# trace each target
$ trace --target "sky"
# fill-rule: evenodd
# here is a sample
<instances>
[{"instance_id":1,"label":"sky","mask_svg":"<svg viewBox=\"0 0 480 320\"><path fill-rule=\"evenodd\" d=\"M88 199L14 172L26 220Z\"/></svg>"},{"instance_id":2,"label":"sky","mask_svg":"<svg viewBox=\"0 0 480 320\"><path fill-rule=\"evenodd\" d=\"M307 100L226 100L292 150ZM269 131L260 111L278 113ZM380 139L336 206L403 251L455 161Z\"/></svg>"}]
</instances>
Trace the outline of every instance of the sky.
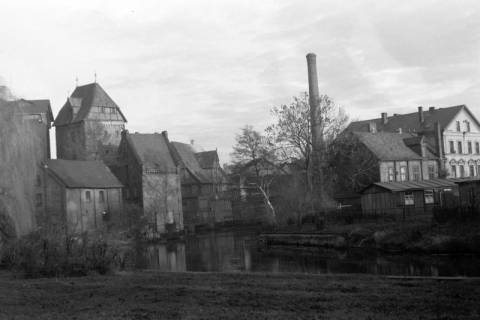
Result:
<instances>
[{"instance_id":1,"label":"sky","mask_svg":"<svg viewBox=\"0 0 480 320\"><path fill-rule=\"evenodd\" d=\"M235 136L246 123L261 131L272 121L270 111L272 107L290 103L292 98L308 90L306 53L316 52L320 92L328 95L354 119L380 117L380 112L395 113L415 112L418 106L443 107L465 103L478 117L480 102L480 1L388 1L301 1L297 0L233 1L118 1L39 1L3 0L0 4L0 82L9 86L15 95L27 99L50 99L55 116L74 89L76 77L80 85L93 82L95 73L100 84L120 107L128 120L127 128L132 132L160 132L167 129L171 140L187 142L192 141L205 150L218 149L222 163L228 161Z\"/></svg>"}]
</instances>

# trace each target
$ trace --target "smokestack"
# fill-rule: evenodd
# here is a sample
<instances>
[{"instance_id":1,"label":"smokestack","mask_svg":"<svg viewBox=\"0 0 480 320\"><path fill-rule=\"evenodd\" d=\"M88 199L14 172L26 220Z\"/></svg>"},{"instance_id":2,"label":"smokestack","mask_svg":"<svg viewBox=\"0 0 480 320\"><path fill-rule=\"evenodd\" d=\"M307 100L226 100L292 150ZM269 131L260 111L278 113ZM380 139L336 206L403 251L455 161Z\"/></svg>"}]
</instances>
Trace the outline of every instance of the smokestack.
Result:
<instances>
[{"instance_id":1,"label":"smokestack","mask_svg":"<svg viewBox=\"0 0 480 320\"><path fill-rule=\"evenodd\" d=\"M387 124L388 120L387 118L387 114L388 113L384 112L382 113L381 114L382 122L384 125Z\"/></svg>"},{"instance_id":2,"label":"smokestack","mask_svg":"<svg viewBox=\"0 0 480 320\"><path fill-rule=\"evenodd\" d=\"M423 107L421 106L419 106L418 109L419 122L422 123L424 122L424 120Z\"/></svg>"},{"instance_id":3,"label":"smokestack","mask_svg":"<svg viewBox=\"0 0 480 320\"><path fill-rule=\"evenodd\" d=\"M313 52L306 55L308 71L309 95L311 129L312 141L312 172L311 170L312 192L313 198L318 200L319 210L325 206L326 197L323 188L323 163L324 145L322 127L322 121L320 107L319 105L320 101L318 83L316 61L316 56Z\"/></svg>"}]
</instances>

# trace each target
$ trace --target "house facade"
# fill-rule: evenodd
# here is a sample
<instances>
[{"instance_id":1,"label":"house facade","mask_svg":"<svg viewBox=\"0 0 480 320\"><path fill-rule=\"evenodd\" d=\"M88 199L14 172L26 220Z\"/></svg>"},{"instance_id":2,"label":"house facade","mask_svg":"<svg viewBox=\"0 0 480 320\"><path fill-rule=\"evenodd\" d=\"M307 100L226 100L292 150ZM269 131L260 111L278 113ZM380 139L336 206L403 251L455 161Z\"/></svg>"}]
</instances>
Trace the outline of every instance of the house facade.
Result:
<instances>
[{"instance_id":1,"label":"house facade","mask_svg":"<svg viewBox=\"0 0 480 320\"><path fill-rule=\"evenodd\" d=\"M405 114L395 114L389 117L386 113L382 113L380 118L354 122L352 122L346 130L353 131L368 132L369 125L374 124L378 132L399 132L408 133L419 137L423 137L429 149L433 150L435 154L439 156L440 175L448 178L463 177L474 177L480 175L480 124L473 113L469 109L466 105L460 105L444 108L440 108L430 107L426 110L419 106L417 112Z\"/></svg>"},{"instance_id":2,"label":"house facade","mask_svg":"<svg viewBox=\"0 0 480 320\"><path fill-rule=\"evenodd\" d=\"M121 138L121 132L125 129L126 119L118 106L98 83L93 83L81 86L77 86L60 111L54 122L56 129L57 158L69 160L103 160L107 165L112 166L116 164L117 151Z\"/></svg>"},{"instance_id":3,"label":"house facade","mask_svg":"<svg viewBox=\"0 0 480 320\"><path fill-rule=\"evenodd\" d=\"M184 218L182 206L182 197L179 170L171 154L167 132L151 134L131 134L124 130L118 151L119 165L115 173L120 180L125 186L125 199L129 202L138 205L147 219L148 226L147 231L150 237L157 237L163 234L184 231Z\"/></svg>"},{"instance_id":4,"label":"house facade","mask_svg":"<svg viewBox=\"0 0 480 320\"><path fill-rule=\"evenodd\" d=\"M109 221L115 221L123 209L122 184L101 161L55 160L47 160L44 165L45 174L47 178L46 185L46 206L49 214L47 227L59 230L66 228L67 234L79 234L104 229Z\"/></svg>"}]
</instances>

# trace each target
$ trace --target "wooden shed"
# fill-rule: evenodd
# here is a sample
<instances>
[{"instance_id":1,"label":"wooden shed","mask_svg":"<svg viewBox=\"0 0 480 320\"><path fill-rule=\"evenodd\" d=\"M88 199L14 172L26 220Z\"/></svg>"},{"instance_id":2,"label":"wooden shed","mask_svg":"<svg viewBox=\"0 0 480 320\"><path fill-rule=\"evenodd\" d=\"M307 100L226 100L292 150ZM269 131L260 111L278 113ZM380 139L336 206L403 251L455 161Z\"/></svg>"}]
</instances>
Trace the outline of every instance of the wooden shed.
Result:
<instances>
[{"instance_id":1,"label":"wooden shed","mask_svg":"<svg viewBox=\"0 0 480 320\"><path fill-rule=\"evenodd\" d=\"M480 209L480 177L476 176L477 177L463 178L453 178L448 180L457 184L459 191L459 206L463 208L477 210L477 213Z\"/></svg>"},{"instance_id":2,"label":"wooden shed","mask_svg":"<svg viewBox=\"0 0 480 320\"><path fill-rule=\"evenodd\" d=\"M454 207L458 205L458 185L452 181L445 179L429 179L431 180L395 182L380 182L374 183L362 191L361 201L363 214L413 214L432 213L433 208L438 207Z\"/></svg>"},{"instance_id":3,"label":"wooden shed","mask_svg":"<svg viewBox=\"0 0 480 320\"><path fill-rule=\"evenodd\" d=\"M44 167L46 175L46 199L49 225L60 227L66 227L68 234L75 234L102 229L107 221L115 218L123 208L122 185L103 162L97 161L59 160L47 160Z\"/></svg>"}]
</instances>

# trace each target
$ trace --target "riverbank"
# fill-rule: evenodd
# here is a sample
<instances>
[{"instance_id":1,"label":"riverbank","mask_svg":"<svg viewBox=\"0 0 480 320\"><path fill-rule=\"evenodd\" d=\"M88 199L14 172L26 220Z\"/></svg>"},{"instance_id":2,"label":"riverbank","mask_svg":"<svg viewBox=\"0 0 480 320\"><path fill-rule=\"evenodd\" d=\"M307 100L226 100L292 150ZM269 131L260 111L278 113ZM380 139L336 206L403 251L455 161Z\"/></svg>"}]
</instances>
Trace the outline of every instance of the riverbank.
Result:
<instances>
[{"instance_id":1,"label":"riverbank","mask_svg":"<svg viewBox=\"0 0 480 320\"><path fill-rule=\"evenodd\" d=\"M437 254L480 253L480 219L462 222L452 222L441 224L435 223L430 220L420 220L376 222L350 223L336 223L328 224L323 230L306 232L299 230L284 228L275 233L265 234L260 238L264 243L275 245L311 246L335 248L335 249L356 248L374 249L392 253L414 253Z\"/></svg>"},{"instance_id":2,"label":"riverbank","mask_svg":"<svg viewBox=\"0 0 480 320\"><path fill-rule=\"evenodd\" d=\"M105 276L91 276L79 278L41 279L15 279L12 273L0 271L0 319L410 319L478 319L480 312L478 301L480 294L480 280L437 280L392 278L362 275L326 275L215 273L168 273L146 272L127 273Z\"/></svg>"}]
</instances>

